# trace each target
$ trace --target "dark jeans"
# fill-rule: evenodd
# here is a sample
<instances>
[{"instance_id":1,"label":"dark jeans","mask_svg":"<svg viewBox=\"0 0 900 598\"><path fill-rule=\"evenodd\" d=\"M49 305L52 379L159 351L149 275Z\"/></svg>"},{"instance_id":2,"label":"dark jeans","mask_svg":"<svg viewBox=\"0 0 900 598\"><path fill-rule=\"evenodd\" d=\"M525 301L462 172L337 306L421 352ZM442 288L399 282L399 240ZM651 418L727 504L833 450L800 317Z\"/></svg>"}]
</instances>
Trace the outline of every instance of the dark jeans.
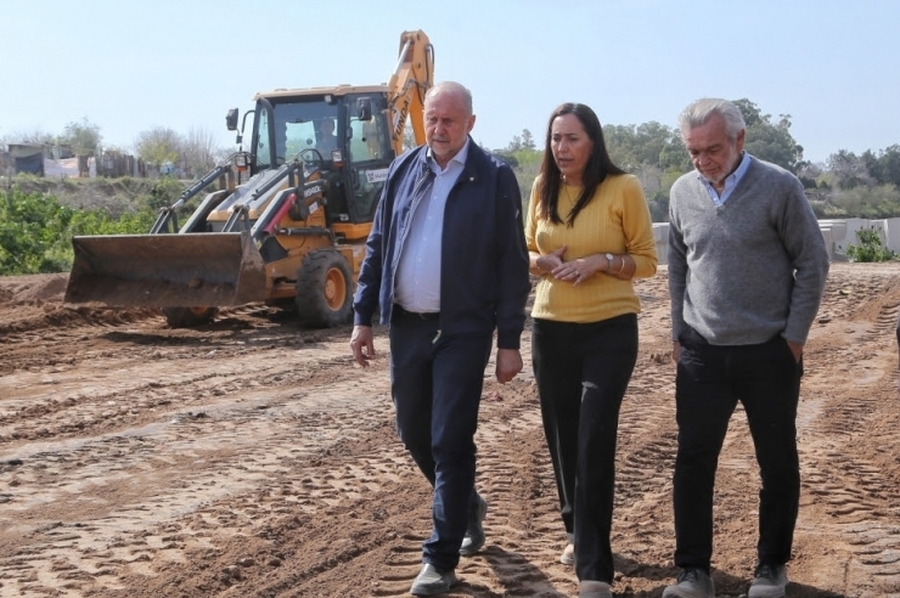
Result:
<instances>
[{"instance_id":1,"label":"dark jeans","mask_svg":"<svg viewBox=\"0 0 900 598\"><path fill-rule=\"evenodd\" d=\"M762 564L782 565L790 559L793 536L799 505L800 479L796 437L796 420L802 365L796 362L786 341L780 335L763 344L740 346L712 346L695 331L688 327L679 339L682 349L676 376L676 416L678 427L678 447L674 477L674 506L676 537L675 564L681 567L710 568L713 542L713 497L716 468L730 418L739 399L745 410L761 475L759 518L758 561Z\"/></svg>"},{"instance_id":2,"label":"dark jeans","mask_svg":"<svg viewBox=\"0 0 900 598\"><path fill-rule=\"evenodd\" d=\"M576 560L575 567L579 579L612 582L614 569L610 538L614 496L615 458L619 410L636 361L638 342L637 318L635 314L627 314L599 322L583 324L534 319L532 339L533 366L539 393L543 422L558 490L561 513L568 536L574 539Z\"/></svg>"},{"instance_id":3,"label":"dark jeans","mask_svg":"<svg viewBox=\"0 0 900 598\"><path fill-rule=\"evenodd\" d=\"M423 561L443 570L455 568L459 560L459 551L477 495L474 489L476 466L476 447L474 442L485 370L491 351L492 335L482 335L448 337L439 333L437 318L427 319L395 309L390 328L392 394L395 407L398 434L419 468L434 488L433 503L433 530L430 538L423 543Z\"/></svg>"}]
</instances>

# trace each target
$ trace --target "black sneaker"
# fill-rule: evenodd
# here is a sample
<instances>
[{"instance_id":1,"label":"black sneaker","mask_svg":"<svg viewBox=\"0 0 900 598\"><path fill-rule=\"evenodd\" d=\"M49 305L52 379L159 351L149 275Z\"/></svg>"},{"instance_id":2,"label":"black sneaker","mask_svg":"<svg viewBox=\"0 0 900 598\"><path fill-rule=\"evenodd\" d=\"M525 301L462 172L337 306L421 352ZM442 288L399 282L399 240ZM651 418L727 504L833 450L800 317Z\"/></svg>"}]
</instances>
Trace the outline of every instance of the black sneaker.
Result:
<instances>
[{"instance_id":1,"label":"black sneaker","mask_svg":"<svg viewBox=\"0 0 900 598\"><path fill-rule=\"evenodd\" d=\"M485 518L487 509L487 502L478 495L478 502L476 507L470 514L466 533L458 553L463 556L471 556L477 553L484 545L486 540L483 528L483 522Z\"/></svg>"},{"instance_id":2,"label":"black sneaker","mask_svg":"<svg viewBox=\"0 0 900 598\"><path fill-rule=\"evenodd\" d=\"M417 596L429 596L447 593L458 581L453 570L441 571L429 563L426 563L416 578L410 589L410 593Z\"/></svg>"},{"instance_id":3,"label":"black sneaker","mask_svg":"<svg viewBox=\"0 0 900 598\"><path fill-rule=\"evenodd\" d=\"M786 587L789 582L784 565L764 565L762 564L757 567L748 595L749 598L780 598L785 597Z\"/></svg>"},{"instance_id":4,"label":"black sneaker","mask_svg":"<svg viewBox=\"0 0 900 598\"><path fill-rule=\"evenodd\" d=\"M663 598L715 598L715 593L714 584L711 578L703 569L697 568L685 568L677 578L677 583L666 587L662 595Z\"/></svg>"}]
</instances>

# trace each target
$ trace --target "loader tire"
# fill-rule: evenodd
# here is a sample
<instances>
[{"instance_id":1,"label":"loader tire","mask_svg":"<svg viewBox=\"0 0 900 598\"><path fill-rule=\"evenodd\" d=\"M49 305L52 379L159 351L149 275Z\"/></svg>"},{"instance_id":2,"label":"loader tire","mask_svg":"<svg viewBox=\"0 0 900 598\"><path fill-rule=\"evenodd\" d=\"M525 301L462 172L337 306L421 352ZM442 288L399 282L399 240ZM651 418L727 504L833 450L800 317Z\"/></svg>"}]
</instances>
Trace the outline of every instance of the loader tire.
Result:
<instances>
[{"instance_id":1,"label":"loader tire","mask_svg":"<svg viewBox=\"0 0 900 598\"><path fill-rule=\"evenodd\" d=\"M170 327L175 328L189 328L205 324L212 322L218 310L216 307L176 307L172 308L163 308L163 312Z\"/></svg>"},{"instance_id":2,"label":"loader tire","mask_svg":"<svg viewBox=\"0 0 900 598\"><path fill-rule=\"evenodd\" d=\"M295 301L300 325L311 328L326 328L342 325L349 322L352 314L353 278L350 267L345 258L336 250L325 249L312 252L306 256L298 272Z\"/></svg>"}]
</instances>

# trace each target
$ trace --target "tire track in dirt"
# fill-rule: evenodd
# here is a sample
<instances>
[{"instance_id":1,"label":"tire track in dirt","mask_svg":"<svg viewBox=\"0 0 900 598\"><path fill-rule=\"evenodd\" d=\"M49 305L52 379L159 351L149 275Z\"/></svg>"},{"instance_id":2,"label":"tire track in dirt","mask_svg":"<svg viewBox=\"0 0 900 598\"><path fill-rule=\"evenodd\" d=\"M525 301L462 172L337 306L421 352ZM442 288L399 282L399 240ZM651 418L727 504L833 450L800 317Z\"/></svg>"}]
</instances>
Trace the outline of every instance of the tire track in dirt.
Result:
<instances>
[{"instance_id":1,"label":"tire track in dirt","mask_svg":"<svg viewBox=\"0 0 900 598\"><path fill-rule=\"evenodd\" d=\"M558 499L544 439L540 412L533 378L529 367L526 374L503 386L491 380L486 383L479 431L476 437L479 453L477 485L489 505L485 526L487 542L484 552L476 557L462 560L459 575L466 583L496 595L508 594L525 583L540 595L563 596L562 591L572 584L573 574L569 571L562 573L547 566L556 562L566 542L564 528L558 513ZM530 363L529 336L523 340L523 358Z\"/></svg>"},{"instance_id":2,"label":"tire track in dirt","mask_svg":"<svg viewBox=\"0 0 900 598\"><path fill-rule=\"evenodd\" d=\"M386 413L369 409L370 388L352 379L328 385L315 370L349 363L349 358L316 359L316 346L307 346L287 360L283 351L270 351L262 358L256 353L252 370L234 363L247 357L239 350L223 363L216 360L192 361L194 368L170 377L164 386L141 377L139 364L116 361L106 354L110 379L75 382L69 370L49 375L67 379L65 393L56 388L43 399L45 405L22 407L14 400L3 402L21 428L4 437L29 437L28 428L52 426L66 431L66 424L47 421L54 408L60 423L77 411L82 419L72 429L99 428L83 422L124 418L108 409L111 403L127 402L129 411L146 412L162 406L165 411L155 421L140 427L128 427L119 420L115 431L88 439L57 440L20 449L0 444L4 461L14 476L4 509L10 534L19 536L17 556L1 562L4 570L20 570L21 587L64 588L72 585L73 568L89 578L108 576L117 563L141 563L155 541L155 555L179 562L181 548L167 546L165 539L143 533L148 511L158 520L175 519L189 512L200 512L204 502L253 488L259 478L271 475L283 461L328 448L327 438L346 440L370 418L384 419ZM93 520L90 525L58 523L60 504L77 494L79 502L98 502L99 506L67 505ZM303 489L307 502L327 500L328 493L347 490L331 476L323 476L332 486ZM294 446L294 426L307 427L311 437L306 445ZM102 504L105 495L115 495L125 506L108 510ZM105 561L95 564L101 547L115 546ZM270 451L257 443L261 438L287 448ZM256 512L231 511L237 522L252 518ZM79 549L83 557L60 568L59 564ZM15 525L14 518L24 511L33 523ZM179 479L178 472L188 464L192 471L189 481ZM217 519L216 534L228 534L230 528ZM14 384L32 384L25 372ZM371 471L369 488L382 477ZM58 580L47 579L48 572L61 571ZM229 481L226 489L215 481L223 477ZM285 430L277 430L283 421L291 425ZM37 560L32 553L36 550L45 556ZM305 381L316 390L302 390ZM192 470L205 465L201 476ZM188 400L178 404L178 398L186 395ZM294 505L305 509L303 500ZM288 375L295 372L297 384Z\"/></svg>"},{"instance_id":3,"label":"tire track in dirt","mask_svg":"<svg viewBox=\"0 0 900 598\"><path fill-rule=\"evenodd\" d=\"M288 331L244 330L245 324L229 324L227 320L220 322L218 331L209 328L186 331L171 331L158 319L143 322L141 327L100 333L93 328L93 337L84 329L70 337L67 332L53 331L28 344L28 351L34 355L50 355L51 362L36 368L27 363L4 376L4 382L9 385L0 408L0 424L12 438L27 439L61 431L53 418L60 418L63 435L96 433L115 425L123 426L173 403L183 405L231 390L234 379L240 381L247 368L241 365L232 365L226 360L252 356L256 361L244 385L277 383L289 376L311 376L315 368L299 366L295 373L279 372L283 364L281 355L272 355L263 363L259 357L261 350L279 348L301 351L316 344L323 335L316 331L293 334ZM78 347L77 356L60 352L60 359L53 359L57 347ZM178 366L179 360L190 360L191 369ZM41 427L34 430L31 421L41 421ZM154 367L158 362L166 370L162 373ZM338 361L350 363L350 356ZM168 368L165 363L169 361L176 362ZM209 388L211 380L218 383Z\"/></svg>"},{"instance_id":4,"label":"tire track in dirt","mask_svg":"<svg viewBox=\"0 0 900 598\"><path fill-rule=\"evenodd\" d=\"M900 586L900 507L896 503L896 489L900 483L895 469L886 467L893 457L861 451L863 437L883 436L885 444L875 441L874 446L888 446L892 441L883 432L885 424L894 432L898 423L895 410L885 410L880 396L896 392L891 387L897 382L885 374L894 370L889 364L896 360L895 335L897 277L887 269L861 282L848 278L842 271L832 272L814 332L811 336L811 358L815 360L817 350L832 354L831 371L817 376L810 384L805 380L798 419L803 425L799 431L804 493L798 530L812 534L806 523L811 511L827 524L817 524L816 533L827 538L826 542L846 546L852 557L834 564L830 585L849 595L861 584L870 584L876 593L895 594ZM832 376L843 376L855 381L850 387L836 387ZM816 337L839 339L838 346L816 346Z\"/></svg>"},{"instance_id":5,"label":"tire track in dirt","mask_svg":"<svg viewBox=\"0 0 900 598\"><path fill-rule=\"evenodd\" d=\"M196 597L405 596L420 565L421 543L430 530L431 491L396 438L389 395L386 338L377 330L378 360L365 372L353 365L348 350L349 328L306 332L260 308L241 308L201 330L169 330L159 315L133 322L22 330L14 343L0 345L0 359L6 358L0 405L0 515L0 595L109 598ZM893 325L899 301L893 269L856 279L834 268L824 306L811 337L798 421L804 482L791 589L792 598L873 597L895 594L900 513L895 505L897 411L876 397L896 397ZM527 332L523 340L524 373L508 385L497 385L488 366L478 435L480 489L489 502L484 551L459 563L460 586L447 596L484 598L508 595L564 597L575 593L575 571L557 562L565 541L532 378ZM672 565L671 476L675 453L674 380L664 275L637 284L642 300L640 356L621 414L613 540L617 568L616 595L656 597L677 572ZM715 580L722 598L745 595L754 556L758 476L743 412L738 409L726 439L717 480ZM855 363L868 368L860 385L843 384Z\"/></svg>"}]
</instances>

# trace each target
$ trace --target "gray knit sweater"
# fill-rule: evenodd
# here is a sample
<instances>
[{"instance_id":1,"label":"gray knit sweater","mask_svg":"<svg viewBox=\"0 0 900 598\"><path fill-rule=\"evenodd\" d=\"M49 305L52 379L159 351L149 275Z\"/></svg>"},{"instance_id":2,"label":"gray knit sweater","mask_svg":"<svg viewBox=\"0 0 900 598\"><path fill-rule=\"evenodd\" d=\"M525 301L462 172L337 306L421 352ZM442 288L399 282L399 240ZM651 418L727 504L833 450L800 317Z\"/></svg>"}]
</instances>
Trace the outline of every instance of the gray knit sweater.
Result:
<instances>
[{"instance_id":1,"label":"gray knit sweater","mask_svg":"<svg viewBox=\"0 0 900 598\"><path fill-rule=\"evenodd\" d=\"M676 181L670 192L668 274L674 339L687 324L713 345L742 345L763 343L778 334L791 341L804 344L822 298L829 262L823 236L798 179L786 170L752 157L749 168L723 206L715 206L696 172L686 173Z\"/></svg>"}]
</instances>

